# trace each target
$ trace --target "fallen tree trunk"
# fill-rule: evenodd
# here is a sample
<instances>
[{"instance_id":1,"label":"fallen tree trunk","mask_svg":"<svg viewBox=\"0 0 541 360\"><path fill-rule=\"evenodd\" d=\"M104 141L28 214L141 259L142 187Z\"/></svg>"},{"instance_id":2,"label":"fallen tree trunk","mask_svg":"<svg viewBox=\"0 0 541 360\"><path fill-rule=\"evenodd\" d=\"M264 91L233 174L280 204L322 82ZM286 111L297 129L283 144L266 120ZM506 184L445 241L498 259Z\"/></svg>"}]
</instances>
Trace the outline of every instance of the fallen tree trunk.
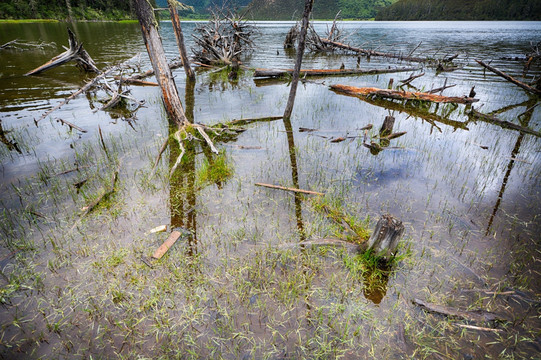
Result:
<instances>
[{"instance_id":1,"label":"fallen tree trunk","mask_svg":"<svg viewBox=\"0 0 541 360\"><path fill-rule=\"evenodd\" d=\"M404 72L419 70L416 68L397 68L393 69L373 69L369 70L353 69L301 69L298 76L340 76L356 74L361 75L383 74L387 73ZM294 71L293 69L276 70L270 69L256 69L254 73L254 78L273 77L277 77L292 76Z\"/></svg>"},{"instance_id":2,"label":"fallen tree trunk","mask_svg":"<svg viewBox=\"0 0 541 360\"><path fill-rule=\"evenodd\" d=\"M402 100L416 100L440 103L470 104L479 101L478 99L470 98L465 96L463 97L451 97L419 92L411 92L394 90L373 88L374 87L362 87L362 88L337 84L338 85L331 85L330 88L335 91L345 93L351 95L369 97L373 96L382 98L386 98Z\"/></svg>"},{"instance_id":3,"label":"fallen tree trunk","mask_svg":"<svg viewBox=\"0 0 541 360\"><path fill-rule=\"evenodd\" d=\"M428 62L432 60L424 57L418 57L406 56L398 54L385 53L372 50L353 47L349 45L338 42L332 41L331 40L322 38L321 40L324 44L328 45L342 49L351 51L368 56L376 56L390 58L414 62Z\"/></svg>"},{"instance_id":4,"label":"fallen tree trunk","mask_svg":"<svg viewBox=\"0 0 541 360\"><path fill-rule=\"evenodd\" d=\"M73 60L77 62L78 67L87 72L91 72L100 73L100 70L96 66L93 60L83 47L83 45L78 43L76 38L72 31L68 27L69 45L69 49L53 58L51 60L35 69L32 70L25 74L25 76L34 75L59 66Z\"/></svg>"},{"instance_id":5,"label":"fallen tree trunk","mask_svg":"<svg viewBox=\"0 0 541 360\"><path fill-rule=\"evenodd\" d=\"M494 124L504 128L516 130L522 133L533 135L537 137L541 137L541 133L537 131L515 124L511 122L499 119L497 117L488 115L472 109L469 113L470 116L476 119Z\"/></svg>"},{"instance_id":6,"label":"fallen tree trunk","mask_svg":"<svg viewBox=\"0 0 541 360\"><path fill-rule=\"evenodd\" d=\"M502 77L508 81L532 93L537 95L541 95L541 89L537 89L517 80L505 73L479 60L474 60L478 63L485 68L494 73Z\"/></svg>"}]
</instances>

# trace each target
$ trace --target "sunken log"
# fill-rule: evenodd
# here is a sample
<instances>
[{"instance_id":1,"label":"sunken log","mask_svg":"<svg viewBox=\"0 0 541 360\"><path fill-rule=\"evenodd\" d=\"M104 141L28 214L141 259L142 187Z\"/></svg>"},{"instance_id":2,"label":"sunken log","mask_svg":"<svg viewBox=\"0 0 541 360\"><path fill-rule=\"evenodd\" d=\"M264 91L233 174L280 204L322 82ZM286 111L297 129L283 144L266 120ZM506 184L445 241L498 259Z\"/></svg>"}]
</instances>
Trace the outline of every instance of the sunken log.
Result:
<instances>
[{"instance_id":1,"label":"sunken log","mask_svg":"<svg viewBox=\"0 0 541 360\"><path fill-rule=\"evenodd\" d=\"M397 68L393 69L373 69L369 70L353 69L301 69L299 73L300 76L340 76L357 74L360 75L368 75L401 72L415 71L418 68ZM270 69L256 69L254 73L254 78L263 78L268 77L272 78L281 77L292 76L294 71L293 69L276 70Z\"/></svg>"},{"instance_id":2,"label":"sunken log","mask_svg":"<svg viewBox=\"0 0 541 360\"><path fill-rule=\"evenodd\" d=\"M382 215L375 228L368 242L368 250L372 250L377 256L389 257L395 254L400 239L403 234L405 228L401 221L388 214Z\"/></svg>"},{"instance_id":3,"label":"sunken log","mask_svg":"<svg viewBox=\"0 0 541 360\"><path fill-rule=\"evenodd\" d=\"M171 120L175 121L180 126L190 123L186 117L178 93L176 85L167 61L159 33L156 26L157 24L153 9L147 0L134 0L135 11L141 28L144 41L157 81L160 86L166 111Z\"/></svg>"},{"instance_id":4,"label":"sunken log","mask_svg":"<svg viewBox=\"0 0 541 360\"><path fill-rule=\"evenodd\" d=\"M368 56L377 56L381 57L392 58L413 62L419 62L421 63L430 61L430 59L423 57L418 57L406 56L398 54L386 53L372 50L353 47L349 45L327 39L322 38L321 40L324 44L338 48L351 51Z\"/></svg>"},{"instance_id":5,"label":"sunken log","mask_svg":"<svg viewBox=\"0 0 541 360\"><path fill-rule=\"evenodd\" d=\"M332 90L350 95L368 97L375 97L402 100L416 100L440 103L446 103L469 104L479 101L478 99L470 98L465 96L463 97L450 97L420 92L411 92L385 89L381 89L370 87L361 87L363 88L337 84L329 86Z\"/></svg>"},{"instance_id":6,"label":"sunken log","mask_svg":"<svg viewBox=\"0 0 541 360\"><path fill-rule=\"evenodd\" d=\"M54 57L46 63L26 73L24 76L35 75L50 69L57 67L73 60L76 61L78 67L86 72L102 73L96 66L93 60L83 47L83 44L78 43L76 38L72 31L68 28L68 35L69 49L62 53Z\"/></svg>"},{"instance_id":7,"label":"sunken log","mask_svg":"<svg viewBox=\"0 0 541 360\"><path fill-rule=\"evenodd\" d=\"M516 85L524 89L525 90L537 95L541 95L541 89L538 89L530 86L522 82L517 80L505 73L479 60L475 60L476 62L485 68L499 76Z\"/></svg>"}]
</instances>

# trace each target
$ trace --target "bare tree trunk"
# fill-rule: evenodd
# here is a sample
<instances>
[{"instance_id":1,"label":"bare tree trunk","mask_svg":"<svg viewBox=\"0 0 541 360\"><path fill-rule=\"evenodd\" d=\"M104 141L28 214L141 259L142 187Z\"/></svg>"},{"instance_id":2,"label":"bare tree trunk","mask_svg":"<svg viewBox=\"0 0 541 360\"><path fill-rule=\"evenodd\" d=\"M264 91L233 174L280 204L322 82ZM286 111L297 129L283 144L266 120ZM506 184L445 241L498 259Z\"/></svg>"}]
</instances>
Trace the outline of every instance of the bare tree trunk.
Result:
<instances>
[{"instance_id":1,"label":"bare tree trunk","mask_svg":"<svg viewBox=\"0 0 541 360\"><path fill-rule=\"evenodd\" d=\"M309 17L312 10L314 0L305 0L305 6L299 38L297 52L297 56L291 86L290 92L287 105L284 114L284 119L290 119L295 99L299 77L305 45L306 34L309 22Z\"/></svg>"},{"instance_id":2,"label":"bare tree trunk","mask_svg":"<svg viewBox=\"0 0 541 360\"><path fill-rule=\"evenodd\" d=\"M180 55L185 72L188 79L195 82L195 74L193 70L190 66L189 60L186 49L180 21L177 9L172 1L168 0L168 5L171 17L173 27L175 34Z\"/></svg>"},{"instance_id":3,"label":"bare tree trunk","mask_svg":"<svg viewBox=\"0 0 541 360\"><path fill-rule=\"evenodd\" d=\"M134 0L135 9L141 28L143 37L155 74L157 81L161 88L164 103L166 111L169 117L181 126L190 123L185 115L172 74L168 65L162 43L157 28L158 23L155 17L153 9L147 0Z\"/></svg>"},{"instance_id":4,"label":"bare tree trunk","mask_svg":"<svg viewBox=\"0 0 541 360\"><path fill-rule=\"evenodd\" d=\"M70 0L65 0L68 13L68 21L73 21L73 17L72 10L70 2Z\"/></svg>"}]
</instances>

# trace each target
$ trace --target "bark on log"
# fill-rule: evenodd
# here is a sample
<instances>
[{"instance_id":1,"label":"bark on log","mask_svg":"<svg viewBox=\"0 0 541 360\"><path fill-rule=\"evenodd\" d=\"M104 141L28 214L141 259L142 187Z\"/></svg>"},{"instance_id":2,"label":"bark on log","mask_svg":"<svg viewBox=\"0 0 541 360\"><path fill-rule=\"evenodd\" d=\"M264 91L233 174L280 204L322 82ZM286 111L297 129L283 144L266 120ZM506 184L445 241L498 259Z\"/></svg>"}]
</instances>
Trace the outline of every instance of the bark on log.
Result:
<instances>
[{"instance_id":1,"label":"bark on log","mask_svg":"<svg viewBox=\"0 0 541 360\"><path fill-rule=\"evenodd\" d=\"M301 69L299 72L299 76L340 76L357 74L362 75L382 74L389 73L413 71L417 70L417 68L396 68L394 69L372 69L368 70L354 69ZM281 77L293 75L294 69L277 70L271 69L256 69L254 73L254 78L273 77Z\"/></svg>"},{"instance_id":2,"label":"bark on log","mask_svg":"<svg viewBox=\"0 0 541 360\"><path fill-rule=\"evenodd\" d=\"M537 95L541 95L541 90L530 86L524 83L517 80L505 73L479 60L474 60L478 63L485 68L494 73L502 77L508 81L532 93Z\"/></svg>"},{"instance_id":3,"label":"bark on log","mask_svg":"<svg viewBox=\"0 0 541 360\"><path fill-rule=\"evenodd\" d=\"M134 0L135 10L140 24L143 37L156 78L162 90L162 95L166 111L169 117L180 126L190 124L185 115L171 71L168 65L162 43L157 28L157 22L154 15L154 11L147 0Z\"/></svg>"},{"instance_id":4,"label":"bark on log","mask_svg":"<svg viewBox=\"0 0 541 360\"><path fill-rule=\"evenodd\" d=\"M32 70L25 74L25 76L34 75L61 65L73 60L77 62L78 67L87 72L91 72L100 73L100 70L96 66L93 60L83 47L83 45L78 43L76 38L72 31L68 27L69 45L69 49L53 58L51 60L35 69Z\"/></svg>"},{"instance_id":5,"label":"bark on log","mask_svg":"<svg viewBox=\"0 0 541 360\"><path fill-rule=\"evenodd\" d=\"M387 258L393 256L395 253L400 239L404 231L404 227L401 221L388 214L386 215L382 215L375 228L368 242L368 249L373 251L378 256L382 256Z\"/></svg>"},{"instance_id":6,"label":"bark on log","mask_svg":"<svg viewBox=\"0 0 541 360\"><path fill-rule=\"evenodd\" d=\"M168 5L171 16L172 23L176 38L177 43L179 50L180 56L186 75L186 77L192 81L195 81L195 74L193 70L190 66L189 58L188 57L180 22L177 9L172 0L168 0Z\"/></svg>"},{"instance_id":7,"label":"bark on log","mask_svg":"<svg viewBox=\"0 0 541 360\"><path fill-rule=\"evenodd\" d=\"M306 35L309 22L309 17L312 11L314 0L305 0L305 5L302 22L298 43L296 60L295 67L293 74L290 91L287 104L284 113L284 119L290 119L292 112L296 94L299 78L299 73L301 68L303 55L305 48Z\"/></svg>"},{"instance_id":8,"label":"bark on log","mask_svg":"<svg viewBox=\"0 0 541 360\"><path fill-rule=\"evenodd\" d=\"M365 87L361 88L337 84L338 85L331 85L330 88L335 91L357 96L367 96L365 97L374 96L384 98L403 100L418 100L439 103L451 103L470 104L479 101L478 99L470 98L465 96L463 97L451 97L419 92L411 92L394 90L373 88L374 87Z\"/></svg>"},{"instance_id":9,"label":"bark on log","mask_svg":"<svg viewBox=\"0 0 541 360\"><path fill-rule=\"evenodd\" d=\"M353 47L349 45L338 42L332 41L328 39L320 39L324 44L343 49L351 51L368 56L377 56L381 57L392 58L414 62L421 62L421 63L430 61L430 59L422 57L418 57L406 56L398 54L385 53L372 50Z\"/></svg>"}]
</instances>

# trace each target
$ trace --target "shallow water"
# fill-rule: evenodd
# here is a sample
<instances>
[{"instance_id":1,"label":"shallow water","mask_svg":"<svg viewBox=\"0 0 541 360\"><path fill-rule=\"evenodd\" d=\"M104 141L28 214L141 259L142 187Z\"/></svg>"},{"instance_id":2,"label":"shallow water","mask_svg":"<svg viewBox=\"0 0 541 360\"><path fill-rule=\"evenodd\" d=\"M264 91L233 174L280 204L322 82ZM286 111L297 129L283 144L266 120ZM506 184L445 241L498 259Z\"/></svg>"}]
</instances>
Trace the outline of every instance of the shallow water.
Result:
<instances>
[{"instance_id":1,"label":"shallow water","mask_svg":"<svg viewBox=\"0 0 541 360\"><path fill-rule=\"evenodd\" d=\"M174 356L162 349L175 341L171 333L182 327L180 353L233 358L245 356L278 358L351 356L362 357L431 357L433 348L445 357L498 355L515 334L528 340L513 349L515 357L533 357L539 345L539 322L530 303L510 298L484 298L469 290L519 290L537 302L541 287L539 259L541 149L539 138L479 121L469 121L463 105L453 108L440 106L436 118L390 102L369 102L329 91L328 84L386 87L392 77L396 83L410 73L318 79L300 85L291 122L276 121L251 124L232 141L217 143L233 166L234 176L222 184L198 184L202 162L210 156L197 149L188 149L188 160L170 181L167 175L179 149L167 151L154 180L147 180L159 148L169 131L157 88L132 87L132 96L147 103L132 116L92 110L105 94L81 95L36 126L33 120L89 79L69 64L37 76L21 76L56 55L66 43L65 24L1 24L0 44L14 39L57 44L39 49L1 51L0 120L7 139L18 147L1 145L2 265L6 295L16 275L25 286L4 299L2 353L9 358L19 351L32 357L134 354ZM415 55L446 56L458 53L459 71L437 73L431 68L412 84L426 90L447 84L457 84L443 93L449 96L467 95L473 85L480 101L473 106L486 113L520 103L498 117L540 131L541 108L524 91L479 67L473 59L482 59L520 79L523 63L506 59L524 55L541 36L540 22L347 22L342 25L351 44L391 52L408 53L420 43ZM405 222L405 247L400 251L410 254L379 287L384 290L374 296L343 264L343 254L281 252L281 246L307 239L333 237L327 220L313 210L310 199L254 186L257 181L324 192L359 219L370 215L372 228L380 215L388 212ZM248 74L232 84L200 71L193 93L186 89L182 68L173 71L183 104L196 122L211 125L235 119L281 115L290 89L286 82L255 82ZM125 61L139 52L141 69L149 68L138 24L73 23L74 31L99 66ZM485 307L524 320L523 324L503 327L507 337L497 333L465 334L412 306L410 300L415 297L459 307ZM248 67L292 68L295 54L282 50L282 42L292 22L259 22L255 51L242 62ZM112 170L99 144L98 124L109 147L120 159L119 184L109 206L74 228L79 210L107 186ZM193 230L193 239L176 247L158 268L147 269L138 258L149 255L166 236L148 237L148 230L161 224ZM375 125L368 135L374 137L387 114L396 117L394 131L408 132L375 156L362 144L365 125ZM338 53L327 55L306 54L302 68L355 68L357 56ZM158 308L144 305L154 290L151 278L176 280ZM169 21L162 23L161 33L168 57L174 58L178 51ZM386 59L361 59L360 67L367 69L405 65ZM89 131L77 135L54 119L68 120ZM118 340L128 334L119 323L139 330L132 342ZM182 23L189 46L194 46L190 35L196 23ZM539 63L531 69L526 80L541 75ZM13 319L31 319L22 332ZM118 330L99 331L114 318ZM111 254L122 254L120 265L111 266ZM171 324L155 318L165 308ZM330 24L318 22L314 27L321 35ZM77 161L82 171L54 175L74 167ZM27 269L38 285L19 275ZM60 322L58 331L40 316ZM87 179L80 193L71 184ZM96 344L85 344L87 335L97 336ZM341 143L330 143L331 138L351 136ZM59 306L46 305L57 295ZM93 314L92 305L107 312ZM94 326L84 325L88 313ZM200 313L201 319L183 319ZM134 313L145 314L139 323ZM317 131L300 132L300 126Z\"/></svg>"}]
</instances>

